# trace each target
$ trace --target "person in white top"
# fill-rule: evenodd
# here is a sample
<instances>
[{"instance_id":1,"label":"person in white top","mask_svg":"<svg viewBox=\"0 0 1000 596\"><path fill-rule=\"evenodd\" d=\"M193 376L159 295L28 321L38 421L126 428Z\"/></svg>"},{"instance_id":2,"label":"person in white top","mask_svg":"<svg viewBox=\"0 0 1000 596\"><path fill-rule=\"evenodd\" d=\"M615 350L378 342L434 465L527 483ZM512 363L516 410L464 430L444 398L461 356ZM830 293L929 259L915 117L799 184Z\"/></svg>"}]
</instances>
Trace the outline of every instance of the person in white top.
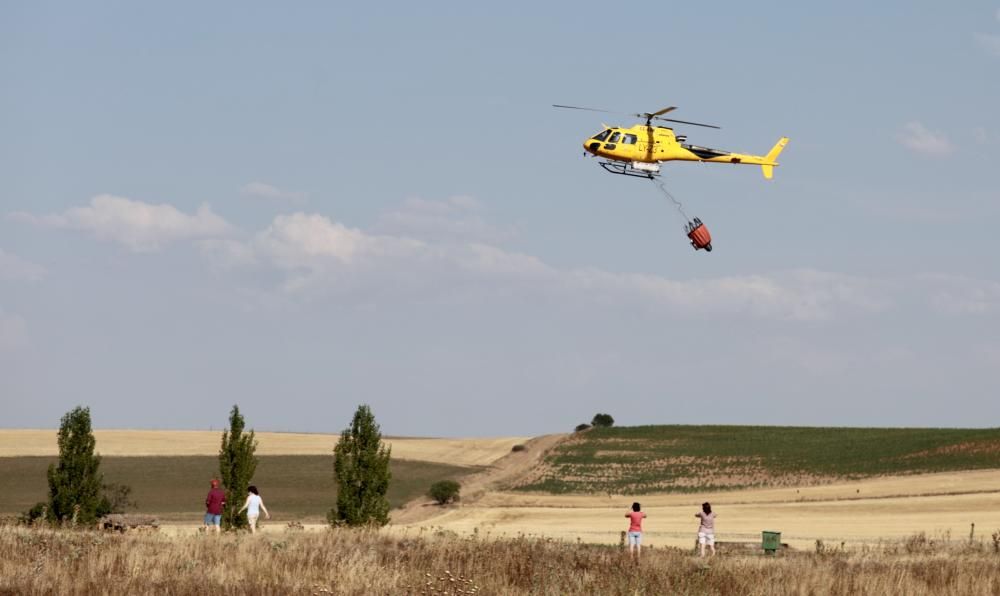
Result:
<instances>
[{"instance_id":1,"label":"person in white top","mask_svg":"<svg viewBox=\"0 0 1000 596\"><path fill-rule=\"evenodd\" d=\"M268 520L270 517L269 512L265 506L256 486L252 485L248 487L248 495L244 504L238 512L238 514L247 509L247 517L252 534L256 532L256 526L260 511L262 510Z\"/></svg>"},{"instance_id":2,"label":"person in white top","mask_svg":"<svg viewBox=\"0 0 1000 596\"><path fill-rule=\"evenodd\" d=\"M706 502L702 504L702 511L695 514L701 520L698 531L698 541L700 548L700 556L704 558L706 544L710 547L712 557L716 555L715 546L715 540L714 523L716 515L712 510L710 503Z\"/></svg>"}]
</instances>

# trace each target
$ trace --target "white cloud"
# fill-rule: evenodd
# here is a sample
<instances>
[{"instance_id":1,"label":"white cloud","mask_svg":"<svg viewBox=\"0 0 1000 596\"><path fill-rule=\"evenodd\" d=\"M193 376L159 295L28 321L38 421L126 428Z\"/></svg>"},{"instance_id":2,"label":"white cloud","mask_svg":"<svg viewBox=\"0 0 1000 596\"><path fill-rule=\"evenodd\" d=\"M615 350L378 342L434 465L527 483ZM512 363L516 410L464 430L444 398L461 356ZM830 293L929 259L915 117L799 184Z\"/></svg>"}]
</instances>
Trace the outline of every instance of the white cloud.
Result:
<instances>
[{"instance_id":1,"label":"white cloud","mask_svg":"<svg viewBox=\"0 0 1000 596\"><path fill-rule=\"evenodd\" d=\"M265 183L255 181L247 184L240 191L243 195L289 202L296 203L300 203L305 201L308 193L284 190Z\"/></svg>"},{"instance_id":2,"label":"white cloud","mask_svg":"<svg viewBox=\"0 0 1000 596\"><path fill-rule=\"evenodd\" d=\"M979 33L974 33L974 39L979 48L988 54L995 57L1000 57L1000 35Z\"/></svg>"},{"instance_id":3,"label":"white cloud","mask_svg":"<svg viewBox=\"0 0 1000 596\"><path fill-rule=\"evenodd\" d=\"M927 297L930 306L939 313L953 316L986 315L1000 313L1000 282L976 279L962 276L943 274L924 274L917 277L915 281L924 286L924 293Z\"/></svg>"},{"instance_id":4,"label":"white cloud","mask_svg":"<svg viewBox=\"0 0 1000 596\"><path fill-rule=\"evenodd\" d=\"M41 280L45 274L45 269L39 265L32 263L12 254L0 249L0 281L24 281L33 282Z\"/></svg>"},{"instance_id":5,"label":"white cloud","mask_svg":"<svg viewBox=\"0 0 1000 596\"><path fill-rule=\"evenodd\" d=\"M27 335L26 330L27 327L24 319L16 315L9 315L5 313L2 307L0 307L0 350L11 350L21 346L25 343Z\"/></svg>"},{"instance_id":6,"label":"white cloud","mask_svg":"<svg viewBox=\"0 0 1000 596\"><path fill-rule=\"evenodd\" d=\"M1000 34L973 33L975 43L985 52L990 55L996 57L1000 57ZM997 9L995 16L996 20L1000 23L1000 9Z\"/></svg>"},{"instance_id":7,"label":"white cloud","mask_svg":"<svg viewBox=\"0 0 1000 596\"><path fill-rule=\"evenodd\" d=\"M930 131L921 122L910 122L905 124L898 137L899 142L914 152L934 156L949 155L955 151L955 147L944 134Z\"/></svg>"},{"instance_id":8,"label":"white cloud","mask_svg":"<svg viewBox=\"0 0 1000 596\"><path fill-rule=\"evenodd\" d=\"M352 290L388 295L398 292L415 292L428 299L455 300L465 296L515 295L528 302L549 296L567 304L596 303L649 310L669 316L738 316L787 321L832 321L844 316L863 316L886 311L911 294L925 297L924 306L947 315L990 315L1000 312L1000 283L947 275L928 275L887 280L805 269L703 279L681 280L646 273L614 272L599 269L554 267L535 256L506 249L489 242L457 240L453 237L418 239L405 234L378 234L347 226L320 214L299 212L276 216L266 228L244 240L230 236L231 226L204 205L190 216L167 204L155 205L107 195L95 197L89 205L53 215L14 215L41 225L84 230L137 251L155 250L168 242L193 239L215 266L252 268L284 274L283 290L297 295ZM444 224L480 208L473 199L462 198L439 202L412 199L403 206L408 213L433 213ZM0 250L0 278L37 280L45 273L40 267Z\"/></svg>"},{"instance_id":9,"label":"white cloud","mask_svg":"<svg viewBox=\"0 0 1000 596\"><path fill-rule=\"evenodd\" d=\"M13 218L45 226L86 231L103 240L115 241L137 252L154 251L171 242L181 240L224 236L231 231L231 226L222 218L214 213L208 205L202 204L193 215L189 215L168 204L152 204L110 195L98 195L91 200L89 206L72 208L63 213L38 216L21 212L12 214Z\"/></svg>"},{"instance_id":10,"label":"white cloud","mask_svg":"<svg viewBox=\"0 0 1000 596\"><path fill-rule=\"evenodd\" d=\"M887 309L891 302L884 283L846 275L805 269L761 275L736 276L699 280L675 280L647 274L615 274L602 271L574 271L569 274L583 291L623 293L641 297L647 306L685 314L714 315L745 314L761 318L801 321L821 321L830 319L840 312L873 313Z\"/></svg>"},{"instance_id":11,"label":"white cloud","mask_svg":"<svg viewBox=\"0 0 1000 596\"><path fill-rule=\"evenodd\" d=\"M312 292L344 291L348 286L377 293L389 288L439 296L443 300L453 300L461 294L518 295L529 301L546 294L571 303L595 301L653 310L669 315L730 315L745 314L755 317L796 321L823 321L844 313L873 313L886 309L890 302L884 282L811 270L795 270L766 275L737 276L703 280L678 280L642 273L617 273L592 269L558 269L533 256L481 242L430 242L402 236L378 235L349 227L318 214L297 213L280 216L250 240L203 243L203 247L216 263L254 264L287 272L284 290L305 296Z\"/></svg>"},{"instance_id":12,"label":"white cloud","mask_svg":"<svg viewBox=\"0 0 1000 596\"><path fill-rule=\"evenodd\" d=\"M357 229L349 228L322 215L299 213L277 216L269 227L257 235L253 241L254 252L282 268L291 269L305 268L312 269L333 263L349 265L360 259L413 254L423 248L423 243L411 239L369 235Z\"/></svg>"},{"instance_id":13,"label":"white cloud","mask_svg":"<svg viewBox=\"0 0 1000 596\"><path fill-rule=\"evenodd\" d=\"M463 196L457 196L441 201L434 201L417 198L409 198L399 207L383 212L374 230L379 233L409 236L436 241L455 241L499 243L510 239L516 235L512 229L504 229L488 223L484 218L482 205L474 198Z\"/></svg>"},{"instance_id":14,"label":"white cloud","mask_svg":"<svg viewBox=\"0 0 1000 596\"><path fill-rule=\"evenodd\" d=\"M972 134L974 139L976 143L983 145L990 143L990 135L986 128L981 126L973 127Z\"/></svg>"}]
</instances>

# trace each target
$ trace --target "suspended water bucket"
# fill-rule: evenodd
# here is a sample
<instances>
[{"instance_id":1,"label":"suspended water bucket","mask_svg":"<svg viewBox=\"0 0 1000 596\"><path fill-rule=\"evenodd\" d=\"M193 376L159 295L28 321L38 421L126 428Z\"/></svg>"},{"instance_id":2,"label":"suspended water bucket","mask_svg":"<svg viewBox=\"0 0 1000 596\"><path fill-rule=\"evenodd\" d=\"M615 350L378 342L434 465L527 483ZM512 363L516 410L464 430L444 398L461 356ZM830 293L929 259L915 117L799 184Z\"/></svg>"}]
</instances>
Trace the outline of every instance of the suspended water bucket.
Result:
<instances>
[{"instance_id":1,"label":"suspended water bucket","mask_svg":"<svg viewBox=\"0 0 1000 596\"><path fill-rule=\"evenodd\" d=\"M709 252L712 252L711 237L708 229L700 219L696 217L686 225L687 235L691 242L691 245L697 250L703 249Z\"/></svg>"}]
</instances>

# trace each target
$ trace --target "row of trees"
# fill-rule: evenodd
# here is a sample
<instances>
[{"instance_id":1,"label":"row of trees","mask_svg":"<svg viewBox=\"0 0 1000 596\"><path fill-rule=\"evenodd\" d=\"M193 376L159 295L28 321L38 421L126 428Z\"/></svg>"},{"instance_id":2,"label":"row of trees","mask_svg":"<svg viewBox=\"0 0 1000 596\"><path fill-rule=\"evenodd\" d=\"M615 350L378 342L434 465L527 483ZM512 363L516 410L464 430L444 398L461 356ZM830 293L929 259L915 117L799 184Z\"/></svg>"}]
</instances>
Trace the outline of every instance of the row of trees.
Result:
<instances>
[{"instance_id":1,"label":"row of trees","mask_svg":"<svg viewBox=\"0 0 1000 596\"><path fill-rule=\"evenodd\" d=\"M114 484L105 486L100 468L101 458L96 452L89 408L78 406L62 417L58 434L59 462L50 465L47 472L49 491L49 502L36 505L25 516L32 521L44 516L45 521L90 524L105 514L122 510L131 503L129 487ZM336 503L327 516L330 525L386 525L389 520L389 505L387 493L391 476L389 465L391 450L382 443L380 428L368 406L360 405L355 413L350 426L344 430L334 450L334 475L337 487ZM244 418L235 404L230 412L229 427L223 432L219 454L219 475L226 492L226 503L236 504L242 501L253 478L258 462L255 453L257 446L254 430L246 431ZM230 506L223 512L223 528L238 529L248 526L247 518L237 515L238 507Z\"/></svg>"}]
</instances>

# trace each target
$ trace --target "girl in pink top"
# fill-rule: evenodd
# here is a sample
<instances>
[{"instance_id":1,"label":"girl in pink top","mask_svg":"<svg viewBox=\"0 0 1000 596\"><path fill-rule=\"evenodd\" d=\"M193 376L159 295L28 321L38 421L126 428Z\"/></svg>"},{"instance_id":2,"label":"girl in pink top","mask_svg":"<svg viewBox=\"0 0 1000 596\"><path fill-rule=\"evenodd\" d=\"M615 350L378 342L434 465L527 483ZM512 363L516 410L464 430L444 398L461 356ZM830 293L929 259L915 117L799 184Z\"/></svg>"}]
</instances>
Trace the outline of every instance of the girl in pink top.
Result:
<instances>
[{"instance_id":1,"label":"girl in pink top","mask_svg":"<svg viewBox=\"0 0 1000 596\"><path fill-rule=\"evenodd\" d=\"M642 521L647 515L642 511L639 502L632 503L632 511L626 513L625 517L630 519L628 534L629 553L637 562L641 549L642 525Z\"/></svg>"}]
</instances>

